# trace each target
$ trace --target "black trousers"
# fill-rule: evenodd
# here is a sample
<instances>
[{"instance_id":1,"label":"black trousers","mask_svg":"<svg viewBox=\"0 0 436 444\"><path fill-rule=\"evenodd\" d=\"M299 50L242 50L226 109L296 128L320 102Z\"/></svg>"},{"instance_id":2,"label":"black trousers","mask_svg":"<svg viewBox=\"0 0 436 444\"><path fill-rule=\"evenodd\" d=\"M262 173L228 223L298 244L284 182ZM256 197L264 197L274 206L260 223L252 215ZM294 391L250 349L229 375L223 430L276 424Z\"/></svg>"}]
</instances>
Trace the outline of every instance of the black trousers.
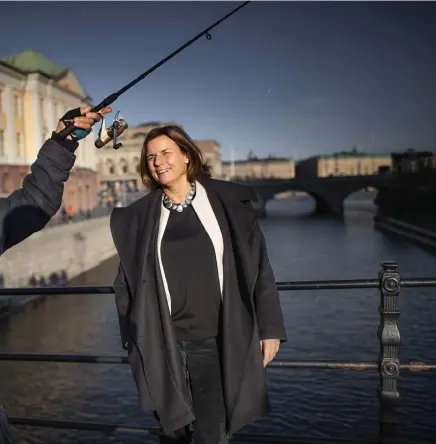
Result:
<instances>
[{"instance_id":1,"label":"black trousers","mask_svg":"<svg viewBox=\"0 0 436 444\"><path fill-rule=\"evenodd\" d=\"M218 344L216 339L212 338L203 342L185 341L178 342L180 354L192 397L194 412L196 418L192 425L177 431L174 437L160 436L160 444L190 444L193 437L195 444L229 444L226 434L226 413L223 392Z\"/></svg>"}]
</instances>

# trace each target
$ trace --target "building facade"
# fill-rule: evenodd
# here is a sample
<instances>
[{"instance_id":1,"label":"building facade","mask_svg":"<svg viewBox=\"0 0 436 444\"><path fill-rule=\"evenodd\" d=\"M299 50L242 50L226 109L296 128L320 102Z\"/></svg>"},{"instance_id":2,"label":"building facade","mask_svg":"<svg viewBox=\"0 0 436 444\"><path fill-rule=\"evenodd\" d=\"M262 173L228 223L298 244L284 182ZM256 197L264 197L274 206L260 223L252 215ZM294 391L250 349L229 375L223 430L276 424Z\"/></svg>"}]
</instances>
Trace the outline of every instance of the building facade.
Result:
<instances>
[{"instance_id":1,"label":"building facade","mask_svg":"<svg viewBox=\"0 0 436 444\"><path fill-rule=\"evenodd\" d=\"M243 180L248 179L264 179L269 178L292 179L295 177L295 164L293 159L287 158L271 158L259 159L238 160L233 162L226 161L222 163L222 177L228 180L239 179Z\"/></svg>"},{"instance_id":2,"label":"building facade","mask_svg":"<svg viewBox=\"0 0 436 444\"><path fill-rule=\"evenodd\" d=\"M171 124L175 122L148 122L134 127L130 127L122 133L119 139L123 146L117 150L113 150L111 142L97 151L98 163L99 181L100 191L106 196L114 195L120 196L127 192L143 190L143 186L140 174L140 157L143 143L147 133L154 128ZM215 140L195 140L195 142L212 168L212 173L214 177L221 177L221 161L220 146Z\"/></svg>"},{"instance_id":3,"label":"building facade","mask_svg":"<svg viewBox=\"0 0 436 444\"><path fill-rule=\"evenodd\" d=\"M431 171L433 175L436 170L436 155L429 151L422 151L418 152L410 149L405 152L399 153L391 153L392 161L392 171L398 174L421 173L427 173Z\"/></svg>"},{"instance_id":4,"label":"building facade","mask_svg":"<svg viewBox=\"0 0 436 444\"><path fill-rule=\"evenodd\" d=\"M217 141L213 140L194 140L202 152L204 158L211 167L212 169L212 177L217 178L221 178L222 176L221 150L221 148Z\"/></svg>"},{"instance_id":5,"label":"building facade","mask_svg":"<svg viewBox=\"0 0 436 444\"><path fill-rule=\"evenodd\" d=\"M30 50L0 60L0 174L1 196L5 196L21 186L23 180L43 143L51 136L51 132L55 129L59 118L66 112L74 108L88 106L91 100L82 87L71 69L63 69L51 62L42 54ZM64 205L73 207L73 211L93 209L97 203L97 165L96 150L92 137L87 137L79 143L76 162L66 186Z\"/></svg>"},{"instance_id":6,"label":"building facade","mask_svg":"<svg viewBox=\"0 0 436 444\"><path fill-rule=\"evenodd\" d=\"M309 179L338 176L374 175L379 173L379 169L383 167L391 168L392 164L392 159L390 155L386 154L370 154L354 152L348 153L341 153L325 156L316 156L297 162L296 167L296 177L299 179Z\"/></svg>"}]
</instances>

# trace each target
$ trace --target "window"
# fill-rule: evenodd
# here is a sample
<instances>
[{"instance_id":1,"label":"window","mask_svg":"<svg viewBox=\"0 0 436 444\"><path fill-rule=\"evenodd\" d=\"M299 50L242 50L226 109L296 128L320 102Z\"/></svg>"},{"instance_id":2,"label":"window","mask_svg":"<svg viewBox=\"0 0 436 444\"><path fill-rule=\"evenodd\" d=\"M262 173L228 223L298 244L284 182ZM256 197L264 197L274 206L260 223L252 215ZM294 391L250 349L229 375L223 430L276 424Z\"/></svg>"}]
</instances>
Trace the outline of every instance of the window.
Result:
<instances>
[{"instance_id":1,"label":"window","mask_svg":"<svg viewBox=\"0 0 436 444\"><path fill-rule=\"evenodd\" d=\"M3 99L4 95L3 91L0 85L0 114L4 113L3 112Z\"/></svg>"},{"instance_id":2,"label":"window","mask_svg":"<svg viewBox=\"0 0 436 444\"><path fill-rule=\"evenodd\" d=\"M22 157L22 140L21 135L20 133L16 133L16 143L17 157Z\"/></svg>"},{"instance_id":3,"label":"window","mask_svg":"<svg viewBox=\"0 0 436 444\"><path fill-rule=\"evenodd\" d=\"M40 97L40 112L41 118L44 122L44 98ZM43 138L44 140L44 137Z\"/></svg>"},{"instance_id":4,"label":"window","mask_svg":"<svg viewBox=\"0 0 436 444\"><path fill-rule=\"evenodd\" d=\"M10 193L11 191L11 181L8 173L4 173L2 177L2 189L3 193Z\"/></svg>"},{"instance_id":5,"label":"window","mask_svg":"<svg viewBox=\"0 0 436 444\"><path fill-rule=\"evenodd\" d=\"M5 154L4 137L4 130L0 129L0 156L4 156Z\"/></svg>"},{"instance_id":6,"label":"window","mask_svg":"<svg viewBox=\"0 0 436 444\"><path fill-rule=\"evenodd\" d=\"M22 100L21 96L17 95L14 95L15 114L17 117L21 117L22 115Z\"/></svg>"},{"instance_id":7,"label":"window","mask_svg":"<svg viewBox=\"0 0 436 444\"><path fill-rule=\"evenodd\" d=\"M119 163L122 171L122 173L128 173L128 166L127 161L123 158L121 158Z\"/></svg>"}]
</instances>

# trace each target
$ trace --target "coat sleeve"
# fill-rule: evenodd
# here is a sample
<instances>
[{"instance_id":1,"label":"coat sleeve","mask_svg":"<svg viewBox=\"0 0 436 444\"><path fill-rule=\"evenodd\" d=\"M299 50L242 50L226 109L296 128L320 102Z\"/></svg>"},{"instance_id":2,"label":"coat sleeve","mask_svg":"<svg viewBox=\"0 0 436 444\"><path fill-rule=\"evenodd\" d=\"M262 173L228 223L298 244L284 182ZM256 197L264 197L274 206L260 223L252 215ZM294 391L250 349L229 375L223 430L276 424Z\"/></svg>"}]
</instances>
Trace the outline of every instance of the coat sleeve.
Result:
<instances>
[{"instance_id":1,"label":"coat sleeve","mask_svg":"<svg viewBox=\"0 0 436 444\"><path fill-rule=\"evenodd\" d=\"M277 289L275 277L268 257L266 243L261 229L258 222L256 222L256 236L259 240L259 250L258 275L254 291L254 299L260 338L261 340L268 339L279 339L284 342L287 341L287 338L280 301L279 293Z\"/></svg>"},{"instance_id":2,"label":"coat sleeve","mask_svg":"<svg viewBox=\"0 0 436 444\"><path fill-rule=\"evenodd\" d=\"M49 139L42 146L35 161L31 166L31 173L24 178L22 187L7 197L0 199L0 254L29 237L29 236L45 227L49 220L54 216L61 206L64 188L64 183L69 177L70 171L74 164L76 157L70 145L68 149L64 143L59 143Z\"/></svg>"},{"instance_id":3,"label":"coat sleeve","mask_svg":"<svg viewBox=\"0 0 436 444\"><path fill-rule=\"evenodd\" d=\"M127 350L130 337L130 317L132 305L132 301L131 294L123 268L120 261L117 274L113 284L115 295L115 301L119 319L119 324L122 347Z\"/></svg>"}]
</instances>

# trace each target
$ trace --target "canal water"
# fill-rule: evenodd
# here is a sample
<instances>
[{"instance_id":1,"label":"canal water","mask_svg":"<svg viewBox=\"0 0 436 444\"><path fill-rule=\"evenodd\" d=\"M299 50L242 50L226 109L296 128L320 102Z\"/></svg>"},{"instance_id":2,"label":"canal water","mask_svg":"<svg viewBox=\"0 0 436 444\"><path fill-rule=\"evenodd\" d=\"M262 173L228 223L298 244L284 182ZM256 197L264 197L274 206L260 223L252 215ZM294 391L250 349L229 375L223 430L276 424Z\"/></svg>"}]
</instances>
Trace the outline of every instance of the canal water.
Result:
<instances>
[{"instance_id":1,"label":"canal water","mask_svg":"<svg viewBox=\"0 0 436 444\"><path fill-rule=\"evenodd\" d=\"M272 265L278 281L291 280L376 278L382 260L396 260L402 277L436 277L436 257L404 241L391 238L373 229L373 209L370 193L355 194L347 200L344 220L310 217L314 202L305 196L273 201L268 206L269 217L262 222ZM0 362L0 403L6 407L9 415L45 418L155 425L150 415L139 411L134 383L128 365L45 363L20 363ZM291 370L269 369L267 375L273 410L269 417L253 424L244 430L302 437L361 439L375 439L377 427L377 373L315 370ZM295 291L280 293L289 340L280 350L278 358L305 360L325 359L375 361L379 352L377 338L379 294L376 290ZM8 352L125 354L120 345L117 315L113 295L51 296L33 308L29 306L0 325L0 351ZM403 289L400 298L401 317L399 322L402 339L401 360L436 361L436 289ZM436 434L432 423L436 417L436 375L414 373L404 374L400 384L401 396L399 442L436 441ZM97 433L14 426L13 431L19 443L153 443L155 438L136 437L120 433L113 436ZM111 285L118 264L112 259L74 281L70 285Z\"/></svg>"}]
</instances>

